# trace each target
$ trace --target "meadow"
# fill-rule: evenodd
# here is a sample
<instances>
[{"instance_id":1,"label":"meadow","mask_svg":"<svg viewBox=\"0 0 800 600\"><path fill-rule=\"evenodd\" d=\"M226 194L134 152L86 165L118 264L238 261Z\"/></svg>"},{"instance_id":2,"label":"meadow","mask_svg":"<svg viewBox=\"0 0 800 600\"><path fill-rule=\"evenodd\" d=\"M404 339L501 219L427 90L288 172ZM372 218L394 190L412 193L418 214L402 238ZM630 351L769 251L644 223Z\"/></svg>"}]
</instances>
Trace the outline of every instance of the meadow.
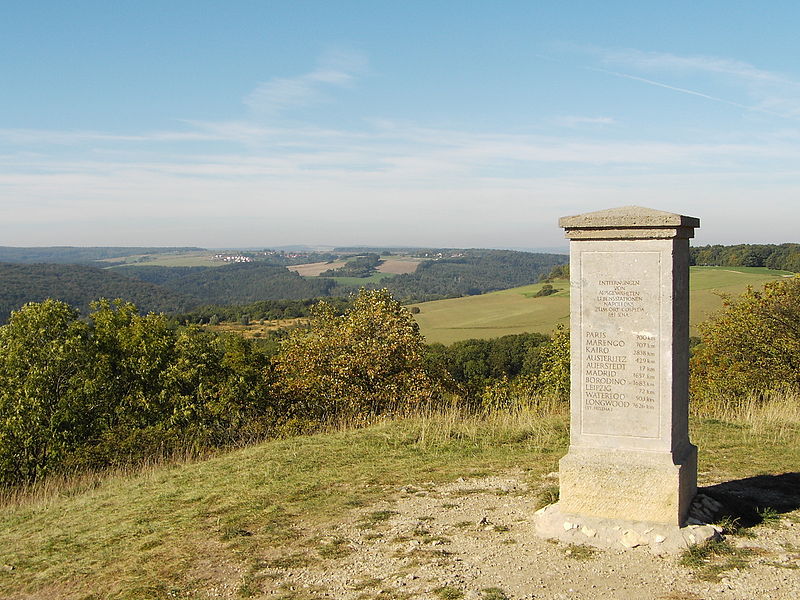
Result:
<instances>
[{"instance_id":1,"label":"meadow","mask_svg":"<svg viewBox=\"0 0 800 600\"><path fill-rule=\"evenodd\" d=\"M388 278L394 277L395 273L390 273L378 271L367 277L351 277L347 276L337 277L322 277L319 279L330 279L340 285L349 287L358 288L367 284L378 283Z\"/></svg>"},{"instance_id":2,"label":"meadow","mask_svg":"<svg viewBox=\"0 0 800 600\"><path fill-rule=\"evenodd\" d=\"M141 254L131 255L119 258L106 259L98 262L116 263L122 261L127 265L172 267L221 266L229 264L223 261L213 259L213 252L206 250L201 251L191 251L150 254Z\"/></svg>"},{"instance_id":3,"label":"meadow","mask_svg":"<svg viewBox=\"0 0 800 600\"><path fill-rule=\"evenodd\" d=\"M505 335L530 332L549 333L559 325L569 325L569 282L563 279L551 283L559 292L548 296L534 297L544 284L540 283L480 295L434 301L416 304L420 311L415 317L427 342L448 344L470 338L488 339ZM739 295L749 286L760 287L765 283L793 273L753 267L690 267L690 326L692 335L697 335L697 325L722 306L721 294Z\"/></svg>"}]
</instances>

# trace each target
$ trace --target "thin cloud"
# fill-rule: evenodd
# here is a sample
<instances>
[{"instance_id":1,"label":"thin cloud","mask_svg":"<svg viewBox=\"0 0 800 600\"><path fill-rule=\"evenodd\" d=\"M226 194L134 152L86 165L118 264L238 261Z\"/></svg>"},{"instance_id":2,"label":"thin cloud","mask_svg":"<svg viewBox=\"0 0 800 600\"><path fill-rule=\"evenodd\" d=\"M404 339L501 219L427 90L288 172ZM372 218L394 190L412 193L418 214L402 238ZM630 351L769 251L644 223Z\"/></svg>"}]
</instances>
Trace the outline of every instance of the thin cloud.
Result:
<instances>
[{"instance_id":1,"label":"thin cloud","mask_svg":"<svg viewBox=\"0 0 800 600\"><path fill-rule=\"evenodd\" d=\"M338 50L329 52L322 56L314 70L305 74L288 78L276 78L260 84L244 98L244 102L254 113L267 115L276 114L291 109L315 104L325 99L324 90L330 86L340 87L350 85L366 68L367 60L362 54Z\"/></svg>"},{"instance_id":2,"label":"thin cloud","mask_svg":"<svg viewBox=\"0 0 800 600\"><path fill-rule=\"evenodd\" d=\"M800 82L795 81L780 73L759 68L749 63L745 62L710 56L680 56L669 53L647 52L631 49L619 51L602 51L604 62L616 64L624 64L644 70L665 70L695 72L702 72L726 75L753 82L780 84L800 89Z\"/></svg>"},{"instance_id":3,"label":"thin cloud","mask_svg":"<svg viewBox=\"0 0 800 600\"><path fill-rule=\"evenodd\" d=\"M681 56L669 53L647 52L634 49L614 50L590 47L589 52L599 56L605 65L622 65L645 72L668 72L678 76L703 76L705 84L712 85L721 81L739 88L755 101L751 104L726 98L706 92L614 70L590 67L588 69L629 79L745 109L783 118L795 119L800 113L800 83L783 74L759 68L746 62L711 56Z\"/></svg>"},{"instance_id":4,"label":"thin cloud","mask_svg":"<svg viewBox=\"0 0 800 600\"><path fill-rule=\"evenodd\" d=\"M678 92L703 98L709 100L723 103L748 110L754 110L771 114L775 116L783 117L783 115L766 110L757 106L750 106L733 101L714 96L698 91L680 87L633 75L595 67L584 67L588 70L604 73L619 77L641 82L650 85Z\"/></svg>"}]
</instances>

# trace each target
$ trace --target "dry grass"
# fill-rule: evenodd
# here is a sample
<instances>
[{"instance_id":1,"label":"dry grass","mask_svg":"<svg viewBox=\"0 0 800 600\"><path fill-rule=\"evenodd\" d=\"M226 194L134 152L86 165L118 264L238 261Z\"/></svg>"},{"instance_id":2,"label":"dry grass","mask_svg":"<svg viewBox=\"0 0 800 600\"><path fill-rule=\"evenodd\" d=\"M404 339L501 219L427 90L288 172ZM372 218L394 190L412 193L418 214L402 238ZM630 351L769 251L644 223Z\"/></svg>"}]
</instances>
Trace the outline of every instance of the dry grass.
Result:
<instances>
[{"instance_id":1,"label":"dry grass","mask_svg":"<svg viewBox=\"0 0 800 600\"><path fill-rule=\"evenodd\" d=\"M422 412L408 418L408 424L418 437L417 443L422 447L436 446L445 440L457 438L475 443L501 443L512 440L517 442L526 440L528 446L534 448L546 448L552 445L558 436L566 432L559 427L554 427L554 422L562 423L567 416L569 404L556 398L548 397L540 400L536 403L515 411L497 411L487 414L477 414L453 408L447 410Z\"/></svg>"},{"instance_id":2,"label":"dry grass","mask_svg":"<svg viewBox=\"0 0 800 600\"><path fill-rule=\"evenodd\" d=\"M53 480L6 498L6 504L0 511L0 564L14 568L0 572L0 597L57 598L161 598L212 595L215 589L244 586L250 556L269 562L298 552L315 534L348 517L353 507L371 504L410 484L439 483L467 476L513 468L522 463L533 478L553 470L557 456L565 450L567 437L566 418L538 407L539 417L529 411L483 418L456 410L384 420L364 429L346 430L347 424L336 424L341 431L271 441L186 464L154 465L134 471L81 476L60 482Z\"/></svg>"},{"instance_id":3,"label":"dry grass","mask_svg":"<svg viewBox=\"0 0 800 600\"><path fill-rule=\"evenodd\" d=\"M319 276L323 272L329 269L335 269L344 266L347 262L343 260L338 260L340 261L308 263L304 264L287 266L287 269L296 272L302 276L313 277Z\"/></svg>"},{"instance_id":4,"label":"dry grass","mask_svg":"<svg viewBox=\"0 0 800 600\"><path fill-rule=\"evenodd\" d=\"M417 269L422 260L410 258L397 257L395 258L384 258L382 263L376 268L380 272L394 274L410 274L416 272Z\"/></svg>"},{"instance_id":5,"label":"dry grass","mask_svg":"<svg viewBox=\"0 0 800 600\"><path fill-rule=\"evenodd\" d=\"M758 434L769 433L777 439L797 439L800 434L800 391L789 388L777 388L777 389L754 393L741 400L720 399L716 402L692 407L694 416L732 423L747 425L750 431Z\"/></svg>"}]
</instances>

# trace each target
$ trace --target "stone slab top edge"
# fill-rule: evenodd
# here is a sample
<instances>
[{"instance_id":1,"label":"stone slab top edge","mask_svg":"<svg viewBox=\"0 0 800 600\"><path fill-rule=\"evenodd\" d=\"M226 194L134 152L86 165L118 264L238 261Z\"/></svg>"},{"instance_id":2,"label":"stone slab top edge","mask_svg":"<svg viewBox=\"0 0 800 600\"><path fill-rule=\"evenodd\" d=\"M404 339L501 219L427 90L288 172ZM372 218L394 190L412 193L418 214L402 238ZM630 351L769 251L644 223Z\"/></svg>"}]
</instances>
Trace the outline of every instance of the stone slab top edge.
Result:
<instances>
[{"instance_id":1,"label":"stone slab top edge","mask_svg":"<svg viewBox=\"0 0 800 600\"><path fill-rule=\"evenodd\" d=\"M570 216L560 217L559 226L568 229L605 229L628 228L695 228L701 226L698 218L637 206L627 206Z\"/></svg>"},{"instance_id":2,"label":"stone slab top edge","mask_svg":"<svg viewBox=\"0 0 800 600\"><path fill-rule=\"evenodd\" d=\"M565 229L565 237L575 240L604 240L694 238L694 229L699 227L700 222L698 218L637 206L627 206L559 218L559 225Z\"/></svg>"}]
</instances>

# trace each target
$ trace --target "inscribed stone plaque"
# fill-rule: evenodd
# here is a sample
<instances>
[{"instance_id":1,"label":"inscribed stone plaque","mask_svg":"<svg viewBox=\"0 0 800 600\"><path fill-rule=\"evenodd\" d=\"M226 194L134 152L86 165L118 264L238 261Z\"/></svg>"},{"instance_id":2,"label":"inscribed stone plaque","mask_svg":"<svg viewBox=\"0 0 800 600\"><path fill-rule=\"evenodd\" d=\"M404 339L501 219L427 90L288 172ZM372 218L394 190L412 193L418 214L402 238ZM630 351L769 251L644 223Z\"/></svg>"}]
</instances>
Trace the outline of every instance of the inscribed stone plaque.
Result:
<instances>
[{"instance_id":1,"label":"inscribed stone plaque","mask_svg":"<svg viewBox=\"0 0 800 600\"><path fill-rule=\"evenodd\" d=\"M688 438L688 239L700 222L695 218L638 207L624 207L562 218L560 222L570 240L571 272L571 404L570 448L559 464L560 491L559 510L565 514L678 525L682 524L696 490L697 449Z\"/></svg>"},{"instance_id":2,"label":"inscribed stone plaque","mask_svg":"<svg viewBox=\"0 0 800 600\"><path fill-rule=\"evenodd\" d=\"M657 438L660 430L660 372L659 357L661 290L661 254L657 252L598 252L582 252L581 263L581 314L581 433L622 437Z\"/></svg>"}]
</instances>

